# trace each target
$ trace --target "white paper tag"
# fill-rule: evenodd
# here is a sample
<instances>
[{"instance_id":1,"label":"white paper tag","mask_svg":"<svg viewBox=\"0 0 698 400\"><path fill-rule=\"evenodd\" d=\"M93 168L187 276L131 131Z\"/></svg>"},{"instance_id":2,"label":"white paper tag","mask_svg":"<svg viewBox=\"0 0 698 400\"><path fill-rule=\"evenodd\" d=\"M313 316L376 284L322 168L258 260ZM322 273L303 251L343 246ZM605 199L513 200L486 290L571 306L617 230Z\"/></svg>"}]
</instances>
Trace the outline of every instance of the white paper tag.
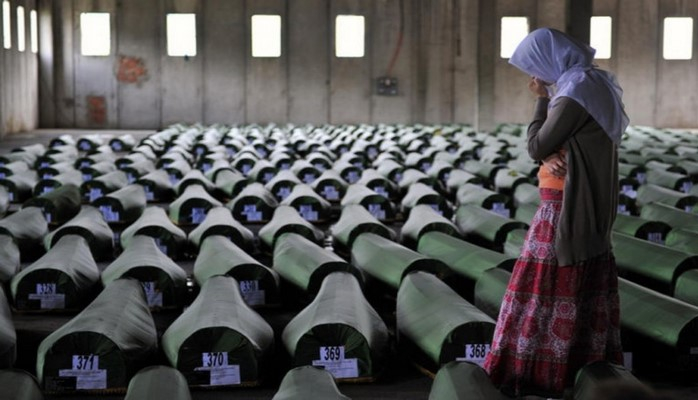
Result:
<instances>
[{"instance_id":1,"label":"white paper tag","mask_svg":"<svg viewBox=\"0 0 698 400\"><path fill-rule=\"evenodd\" d=\"M89 192L89 201L92 202L99 198L101 198L103 195L101 188L91 188Z\"/></svg>"},{"instance_id":2,"label":"white paper tag","mask_svg":"<svg viewBox=\"0 0 698 400\"><path fill-rule=\"evenodd\" d=\"M241 294L244 300L247 304L251 306L258 305L265 305L265 291L259 289L259 280L248 280L246 281L240 281L239 285Z\"/></svg>"},{"instance_id":3,"label":"white paper tag","mask_svg":"<svg viewBox=\"0 0 698 400\"><path fill-rule=\"evenodd\" d=\"M480 366L481 367L483 366L486 358L489 353L491 348L490 344L465 344L465 357L460 357L455 360L458 361L466 361L471 362Z\"/></svg>"},{"instance_id":4,"label":"white paper tag","mask_svg":"<svg viewBox=\"0 0 698 400\"><path fill-rule=\"evenodd\" d=\"M300 205L299 208L299 213L306 221L313 222L318 221L319 217L317 211L315 211L313 206L311 205Z\"/></svg>"},{"instance_id":5,"label":"white paper tag","mask_svg":"<svg viewBox=\"0 0 698 400\"><path fill-rule=\"evenodd\" d=\"M349 171L346 176L345 180L349 183L352 184L356 182L360 179L359 172L357 171Z\"/></svg>"},{"instance_id":6,"label":"white paper tag","mask_svg":"<svg viewBox=\"0 0 698 400\"><path fill-rule=\"evenodd\" d=\"M387 191L384 186L377 186L373 187L373 189L375 192L386 198L390 197Z\"/></svg>"},{"instance_id":7,"label":"white paper tag","mask_svg":"<svg viewBox=\"0 0 698 400\"><path fill-rule=\"evenodd\" d=\"M380 204L368 204L368 209L369 213L377 219L381 220L385 220L386 218L386 213L383 209Z\"/></svg>"},{"instance_id":8,"label":"white paper tag","mask_svg":"<svg viewBox=\"0 0 698 400\"><path fill-rule=\"evenodd\" d=\"M92 354L88 355L72 355L72 369L67 369L59 370L59 377L76 377L76 390L86 390L107 389L107 370L103 369L99 369L99 356Z\"/></svg>"},{"instance_id":9,"label":"white paper tag","mask_svg":"<svg viewBox=\"0 0 698 400\"><path fill-rule=\"evenodd\" d=\"M320 347L319 356L319 360L313 360L312 365L321 367L331 373L336 378L356 378L359 376L357 358L345 359L345 346L328 346L326 347Z\"/></svg>"},{"instance_id":10,"label":"white paper tag","mask_svg":"<svg viewBox=\"0 0 698 400\"><path fill-rule=\"evenodd\" d=\"M163 293L157 289L156 283L153 280L148 282L141 282L141 284L144 289L146 295L147 301L149 307L162 307L163 303Z\"/></svg>"},{"instance_id":11,"label":"white paper tag","mask_svg":"<svg viewBox=\"0 0 698 400\"><path fill-rule=\"evenodd\" d=\"M291 188L286 186L283 186L278 189L276 197L283 201L285 199L289 196L291 192Z\"/></svg>"},{"instance_id":12,"label":"white paper tag","mask_svg":"<svg viewBox=\"0 0 698 400\"><path fill-rule=\"evenodd\" d=\"M331 201L340 199L339 198L339 193L333 185L325 185L323 189L322 194L326 200Z\"/></svg>"},{"instance_id":13,"label":"white paper tag","mask_svg":"<svg viewBox=\"0 0 698 400\"><path fill-rule=\"evenodd\" d=\"M242 214L246 216L248 222L258 222L262 221L262 213L258 211L257 210L256 205L252 204L253 205L246 205L244 206Z\"/></svg>"},{"instance_id":14,"label":"white paper tag","mask_svg":"<svg viewBox=\"0 0 698 400\"><path fill-rule=\"evenodd\" d=\"M118 211L114 211L110 205L104 205L99 207L99 208L102 213L105 220L105 221L110 222L118 222L120 217L120 213Z\"/></svg>"},{"instance_id":15,"label":"white paper tag","mask_svg":"<svg viewBox=\"0 0 698 400\"><path fill-rule=\"evenodd\" d=\"M492 208L491 211L506 218L510 218L511 212L508 208L507 208L505 203L498 202L492 204Z\"/></svg>"},{"instance_id":16,"label":"white paper tag","mask_svg":"<svg viewBox=\"0 0 698 400\"><path fill-rule=\"evenodd\" d=\"M660 232L652 232L647 234L647 239L648 241L662 245L664 244L664 240L662 238L662 233Z\"/></svg>"},{"instance_id":17,"label":"white paper tag","mask_svg":"<svg viewBox=\"0 0 698 400\"><path fill-rule=\"evenodd\" d=\"M57 288L55 283L36 283L36 293L27 295L29 300L40 300L40 309L65 309L65 295L57 292Z\"/></svg>"},{"instance_id":18,"label":"white paper tag","mask_svg":"<svg viewBox=\"0 0 698 400\"><path fill-rule=\"evenodd\" d=\"M191 213L191 219L193 224L199 224L203 222L205 220L206 216L206 209L204 208L192 208Z\"/></svg>"},{"instance_id":19,"label":"white paper tag","mask_svg":"<svg viewBox=\"0 0 698 400\"><path fill-rule=\"evenodd\" d=\"M632 185L623 185L621 189L621 193L622 193L628 197L634 199L637 197L637 193L634 189Z\"/></svg>"},{"instance_id":20,"label":"white paper tag","mask_svg":"<svg viewBox=\"0 0 698 400\"><path fill-rule=\"evenodd\" d=\"M303 178L302 181L307 184L309 184L316 180L317 179L316 175L312 173L306 173Z\"/></svg>"},{"instance_id":21,"label":"white paper tag","mask_svg":"<svg viewBox=\"0 0 698 400\"><path fill-rule=\"evenodd\" d=\"M210 371L210 379L209 383L211 386L232 385L237 385L241 383L240 372L239 365L228 365L228 352L207 352L202 354L202 367L195 368L195 371Z\"/></svg>"}]
</instances>

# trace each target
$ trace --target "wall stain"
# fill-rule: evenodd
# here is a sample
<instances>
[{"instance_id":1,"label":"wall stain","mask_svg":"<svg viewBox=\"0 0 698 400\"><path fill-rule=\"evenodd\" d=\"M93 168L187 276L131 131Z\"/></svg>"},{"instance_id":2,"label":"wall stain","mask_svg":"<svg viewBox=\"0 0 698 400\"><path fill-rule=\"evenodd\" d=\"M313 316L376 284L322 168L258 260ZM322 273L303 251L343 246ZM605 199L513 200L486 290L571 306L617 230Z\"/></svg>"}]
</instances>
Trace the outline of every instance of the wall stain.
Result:
<instances>
[{"instance_id":1,"label":"wall stain","mask_svg":"<svg viewBox=\"0 0 698 400\"><path fill-rule=\"evenodd\" d=\"M124 55L120 55L118 59L118 65L116 74L116 78L120 83L131 84L136 84L139 86L149 78L148 71L142 58Z\"/></svg>"},{"instance_id":2,"label":"wall stain","mask_svg":"<svg viewBox=\"0 0 698 400\"><path fill-rule=\"evenodd\" d=\"M86 96L87 104L88 120L91 125L105 125L106 123L107 117L106 98L103 96Z\"/></svg>"}]
</instances>

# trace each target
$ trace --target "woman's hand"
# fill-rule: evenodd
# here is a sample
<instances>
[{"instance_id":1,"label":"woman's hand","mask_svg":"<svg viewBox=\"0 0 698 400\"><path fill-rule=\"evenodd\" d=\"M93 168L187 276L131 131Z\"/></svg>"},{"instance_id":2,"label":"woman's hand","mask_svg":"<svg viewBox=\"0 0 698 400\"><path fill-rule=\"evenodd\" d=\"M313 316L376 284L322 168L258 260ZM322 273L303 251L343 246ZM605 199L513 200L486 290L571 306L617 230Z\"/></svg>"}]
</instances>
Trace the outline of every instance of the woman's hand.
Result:
<instances>
[{"instance_id":1,"label":"woman's hand","mask_svg":"<svg viewBox=\"0 0 698 400\"><path fill-rule=\"evenodd\" d=\"M528 87L531 92L539 97L543 97L547 98L549 95L547 87L549 84L535 77L531 77L531 79L528 84Z\"/></svg>"},{"instance_id":2,"label":"woman's hand","mask_svg":"<svg viewBox=\"0 0 698 400\"><path fill-rule=\"evenodd\" d=\"M554 176L561 178L565 177L567 172L567 167L565 154L561 151L554 153L543 160L543 166Z\"/></svg>"}]
</instances>

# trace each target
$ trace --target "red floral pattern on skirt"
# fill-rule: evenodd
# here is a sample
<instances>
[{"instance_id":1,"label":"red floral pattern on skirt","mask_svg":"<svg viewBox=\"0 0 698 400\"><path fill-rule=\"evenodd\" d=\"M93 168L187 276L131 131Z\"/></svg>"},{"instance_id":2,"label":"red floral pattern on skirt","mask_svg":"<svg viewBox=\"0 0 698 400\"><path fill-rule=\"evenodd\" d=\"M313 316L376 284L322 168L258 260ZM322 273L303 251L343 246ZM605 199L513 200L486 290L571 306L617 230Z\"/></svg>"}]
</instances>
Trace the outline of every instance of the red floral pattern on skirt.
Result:
<instances>
[{"instance_id":1,"label":"red floral pattern on skirt","mask_svg":"<svg viewBox=\"0 0 698 400\"><path fill-rule=\"evenodd\" d=\"M622 354L620 340L618 282L615 260L611 254L588 261L581 265L561 267L557 265L554 248L555 227L559 218L562 202L562 191L541 188L541 203L532 222L503 299L490 353L484 366L494 384L515 395L540 394L560 397L566 387L572 385L576 372L587 363L600 360L622 363Z\"/></svg>"}]
</instances>

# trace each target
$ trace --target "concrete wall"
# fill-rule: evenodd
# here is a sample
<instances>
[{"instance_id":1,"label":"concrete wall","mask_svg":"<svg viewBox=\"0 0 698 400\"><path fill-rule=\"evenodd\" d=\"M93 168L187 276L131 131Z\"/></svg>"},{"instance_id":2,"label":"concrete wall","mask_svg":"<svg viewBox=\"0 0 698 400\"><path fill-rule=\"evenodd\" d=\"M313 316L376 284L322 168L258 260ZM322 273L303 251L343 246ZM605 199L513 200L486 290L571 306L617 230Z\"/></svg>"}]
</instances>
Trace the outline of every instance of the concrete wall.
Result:
<instances>
[{"instance_id":1,"label":"concrete wall","mask_svg":"<svg viewBox=\"0 0 698 400\"><path fill-rule=\"evenodd\" d=\"M525 86L528 79L499 56L499 21L502 16L528 16L532 30L542 25L565 29L568 2L557 0L68 0L41 3L53 28L41 34L54 45L42 50L41 73L41 126L48 127L107 128L159 128L174 122L235 123L439 123L460 122L488 129L501 122L528 122L533 101ZM625 90L626 106L633 124L682 127L697 127L698 50L693 61L661 61L661 18L671 15L698 17L698 3L693 0L594 0L594 15L614 16L614 58L600 64L616 72ZM112 55L108 57L84 57L79 54L79 14L86 11L107 11L112 13ZM196 58L168 57L165 51L165 14L172 12L197 12L198 52ZM282 15L282 57L270 59L250 57L250 15L268 13ZM366 16L366 57L355 59L339 59L334 56L334 21L336 14L358 14ZM399 94L391 97L376 94L375 78L389 74L399 79ZM134 80L124 79L124 71L141 74Z\"/></svg>"},{"instance_id":2,"label":"concrete wall","mask_svg":"<svg viewBox=\"0 0 698 400\"><path fill-rule=\"evenodd\" d=\"M39 111L38 100L38 55L31 52L30 29L30 10L36 10L36 0L11 0L11 25L12 47L6 50L0 42L0 137L13 133L36 128L38 124L38 115ZM26 49L22 52L18 51L17 10L17 6L23 6L25 10L25 27ZM2 17L0 19L0 36L4 29Z\"/></svg>"}]
</instances>

